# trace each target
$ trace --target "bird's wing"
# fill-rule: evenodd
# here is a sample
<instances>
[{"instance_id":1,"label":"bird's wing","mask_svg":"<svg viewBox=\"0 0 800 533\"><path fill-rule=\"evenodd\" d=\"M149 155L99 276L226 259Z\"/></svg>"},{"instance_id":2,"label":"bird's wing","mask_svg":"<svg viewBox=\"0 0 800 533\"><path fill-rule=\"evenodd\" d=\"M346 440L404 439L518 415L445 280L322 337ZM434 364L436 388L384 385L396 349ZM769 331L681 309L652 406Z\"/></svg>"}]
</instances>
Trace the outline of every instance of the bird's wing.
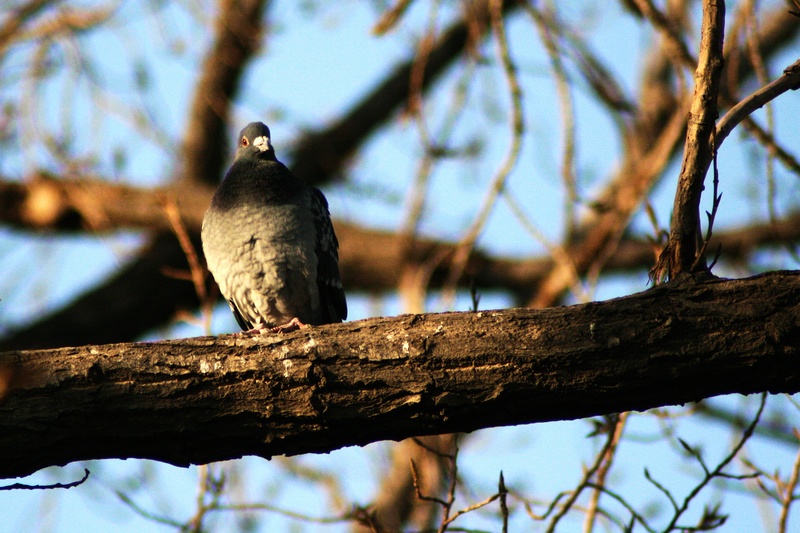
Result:
<instances>
[{"instance_id":1,"label":"bird's wing","mask_svg":"<svg viewBox=\"0 0 800 533\"><path fill-rule=\"evenodd\" d=\"M228 300L229 305L238 324L243 331L248 331L255 326L245 319L243 315L238 308L233 298Z\"/></svg>"},{"instance_id":2,"label":"bird's wing","mask_svg":"<svg viewBox=\"0 0 800 533\"><path fill-rule=\"evenodd\" d=\"M316 232L317 282L323 314L329 317L331 323L342 322L347 316L347 307L345 295L341 281L338 260L338 242L331 221L327 201L322 192L315 188L310 188L310 205Z\"/></svg>"}]
</instances>

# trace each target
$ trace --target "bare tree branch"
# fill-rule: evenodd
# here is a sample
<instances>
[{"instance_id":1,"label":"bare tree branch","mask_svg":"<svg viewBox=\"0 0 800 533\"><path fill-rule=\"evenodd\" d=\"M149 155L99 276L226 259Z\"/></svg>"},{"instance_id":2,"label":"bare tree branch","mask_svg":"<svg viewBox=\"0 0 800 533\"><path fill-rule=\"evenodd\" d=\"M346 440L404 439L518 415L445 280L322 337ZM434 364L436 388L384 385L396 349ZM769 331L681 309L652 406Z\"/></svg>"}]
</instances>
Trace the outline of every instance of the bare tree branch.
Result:
<instances>
[{"instance_id":1,"label":"bare tree branch","mask_svg":"<svg viewBox=\"0 0 800 533\"><path fill-rule=\"evenodd\" d=\"M199 233L203 215L209 204L214 192L213 187L198 185L187 195L181 186L169 188L141 188L102 179L62 179L43 173L28 176L22 181L0 179L0 223L24 230L103 233L123 229L136 229L160 232L170 232L171 228L164 206L167 201L176 203L183 222L195 232Z\"/></svg>"},{"instance_id":2,"label":"bare tree branch","mask_svg":"<svg viewBox=\"0 0 800 533\"><path fill-rule=\"evenodd\" d=\"M228 131L230 104L239 89L239 83L246 66L260 47L263 33L264 11L270 0L219 0L219 13L215 25L215 36L212 47L202 65L200 78L197 83L187 125L183 149L183 166L181 178L192 186L198 184L213 185L219 182L225 163L228 159Z\"/></svg>"},{"instance_id":3,"label":"bare tree branch","mask_svg":"<svg viewBox=\"0 0 800 533\"><path fill-rule=\"evenodd\" d=\"M131 229L170 231L171 227L161 203L176 200L181 218L191 233L198 233L201 221L212 194L212 189L197 189L192 196L179 196L174 188L140 188L103 181L85 180L77 181L53 179L45 175L37 175L21 183L0 179L0 222L24 231L61 232L83 231L104 232ZM366 278L362 284L353 279L350 286L367 290L384 290L397 286L399 263L403 256L399 242L404 237L394 232L365 228L338 220L335 226L341 242L343 259L348 265L342 275L355 268L354 278ZM714 250L720 243L724 257L739 261L759 247L796 242L800 234L799 213L790 213L783 219L770 224L754 223L724 232L715 237ZM644 268L651 265L654 252L653 245L630 236L620 241L622 249L609 258L608 267L617 270ZM515 264L534 273L524 278L528 284L542 275L541 268L550 261L544 258L514 260L478 253L467 269L469 276L480 276L490 268L487 263L508 263L495 266L503 271ZM423 238L407 252L412 262L425 262L429 257L439 256L447 269L447 258L452 252L453 243ZM508 281L496 281L490 286L517 290L524 277L507 272ZM374 270L369 267L370 261L379 264Z\"/></svg>"},{"instance_id":4,"label":"bare tree branch","mask_svg":"<svg viewBox=\"0 0 800 533\"><path fill-rule=\"evenodd\" d=\"M669 241L655 268L653 277L658 280L664 277L673 278L683 272L690 273L699 258L699 271L707 270L705 260L698 257L702 240L700 236L701 223L699 209L705 176L716 150L714 135L718 115L717 104L721 71L723 67L723 49L725 14L725 2L721 0L703 2L703 15L700 50L695 78L695 90L692 102L685 143L683 161L674 203Z\"/></svg>"},{"instance_id":5,"label":"bare tree branch","mask_svg":"<svg viewBox=\"0 0 800 533\"><path fill-rule=\"evenodd\" d=\"M569 307L403 316L311 328L291 334L253 337L237 336L1 353L0 366L14 372L9 389L0 406L0 477L25 475L44 467L85 459L140 457L184 465L252 455L264 456L329 451L343 446L443 432L471 431L486 427L583 417L687 402L723 393L800 392L800 372L796 363L800 350L800 272L774 272L748 279L663 285L629 297Z\"/></svg>"},{"instance_id":6,"label":"bare tree branch","mask_svg":"<svg viewBox=\"0 0 800 533\"><path fill-rule=\"evenodd\" d=\"M533 297L527 304L533 307L546 307L558 302L565 290L574 284L575 275L582 276L590 272L599 273L621 239L631 217L636 211L648 192L662 177L664 169L676 152L685 127L685 118L688 105L684 98L670 86L673 70L666 45L660 44L653 51L642 76L640 98L637 106L627 109L617 117L625 149L619 169L609 178L605 187L590 204L595 209L584 217L574 234L568 250L573 264L559 261L536 289ZM621 86L607 73L610 80L600 83L600 87ZM608 101L600 90L601 100Z\"/></svg>"},{"instance_id":7,"label":"bare tree branch","mask_svg":"<svg viewBox=\"0 0 800 533\"><path fill-rule=\"evenodd\" d=\"M784 74L779 78L762 87L747 97L743 99L729 110L718 123L715 137L717 149L735 127L756 110L768 103L787 91L800 88L800 59L784 70Z\"/></svg>"},{"instance_id":8,"label":"bare tree branch","mask_svg":"<svg viewBox=\"0 0 800 533\"><path fill-rule=\"evenodd\" d=\"M18 33L20 28L30 19L52 4L56 3L56 0L30 0L20 6L6 17L5 22L0 28L0 56L4 55L10 44Z\"/></svg>"},{"instance_id":9,"label":"bare tree branch","mask_svg":"<svg viewBox=\"0 0 800 533\"><path fill-rule=\"evenodd\" d=\"M419 499L415 485L415 480L425 494L440 494L446 487L448 464L454 452L456 437L452 434L436 435L404 440L393 447L391 463L384 473L382 482L373 504L368 508L372 518L369 527L365 524L357 524L352 528L353 533L370 533L375 525L379 531L401 531L404 525L411 525L420 530L430 529L440 512L440 507L431 501ZM416 481L409 463L414 464L417 475Z\"/></svg>"},{"instance_id":10,"label":"bare tree branch","mask_svg":"<svg viewBox=\"0 0 800 533\"><path fill-rule=\"evenodd\" d=\"M575 274L584 275L591 267L599 268L611 257L623 234L631 217L639 206L646 194L658 180L676 149L685 127L685 113L683 105L679 102L673 109L669 120L645 152L635 156L630 154L622 169L614 178L608 188L608 204L603 206L593 224L587 227L582 236L569 250L573 265L557 264L537 288L535 295L529 304L533 307L545 307L555 304L565 289L571 285Z\"/></svg>"}]
</instances>

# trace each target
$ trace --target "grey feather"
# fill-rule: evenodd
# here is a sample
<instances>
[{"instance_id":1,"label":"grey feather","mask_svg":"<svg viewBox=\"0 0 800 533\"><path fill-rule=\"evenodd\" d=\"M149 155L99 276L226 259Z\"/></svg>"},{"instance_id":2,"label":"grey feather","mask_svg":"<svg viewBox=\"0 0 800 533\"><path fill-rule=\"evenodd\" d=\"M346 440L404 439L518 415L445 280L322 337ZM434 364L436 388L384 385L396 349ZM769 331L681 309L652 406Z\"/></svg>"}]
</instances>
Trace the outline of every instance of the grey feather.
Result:
<instances>
[{"instance_id":1,"label":"grey feather","mask_svg":"<svg viewBox=\"0 0 800 533\"><path fill-rule=\"evenodd\" d=\"M208 267L243 330L278 329L296 320L303 324L316 325L339 322L347 317L347 307L338 267L338 244L330 218L327 201L321 191L309 186L276 159L267 125L255 121L242 130L234 162L216 192L203 221L201 237Z\"/></svg>"}]
</instances>

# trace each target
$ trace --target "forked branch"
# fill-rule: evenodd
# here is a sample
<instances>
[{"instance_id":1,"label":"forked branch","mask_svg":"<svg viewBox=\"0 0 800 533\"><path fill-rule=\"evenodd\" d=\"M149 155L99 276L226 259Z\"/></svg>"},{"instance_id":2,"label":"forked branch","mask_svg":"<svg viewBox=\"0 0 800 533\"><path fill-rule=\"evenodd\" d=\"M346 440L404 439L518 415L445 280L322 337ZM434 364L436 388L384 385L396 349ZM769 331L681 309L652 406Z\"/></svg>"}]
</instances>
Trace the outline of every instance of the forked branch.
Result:
<instances>
[{"instance_id":1,"label":"forked branch","mask_svg":"<svg viewBox=\"0 0 800 533\"><path fill-rule=\"evenodd\" d=\"M669 240L651 274L652 279L674 278L681 273L709 271L703 255L699 209L705 176L715 153L715 138L717 112L717 98L719 90L720 76L723 66L723 52L725 5L723 0L706 0L703 4L703 13L701 42L697 68L695 74L695 91L691 106L687 128L682 166L674 202Z\"/></svg>"}]
</instances>

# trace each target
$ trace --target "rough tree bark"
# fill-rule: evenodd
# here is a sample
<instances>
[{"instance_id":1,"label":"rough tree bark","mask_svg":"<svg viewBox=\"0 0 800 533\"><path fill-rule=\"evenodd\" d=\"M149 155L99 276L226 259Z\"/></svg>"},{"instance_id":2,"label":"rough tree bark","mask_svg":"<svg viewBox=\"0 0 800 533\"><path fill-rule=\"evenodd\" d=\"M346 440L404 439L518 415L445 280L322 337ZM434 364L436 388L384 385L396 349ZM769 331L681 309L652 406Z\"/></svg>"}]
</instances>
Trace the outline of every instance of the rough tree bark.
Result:
<instances>
[{"instance_id":1,"label":"rough tree bark","mask_svg":"<svg viewBox=\"0 0 800 533\"><path fill-rule=\"evenodd\" d=\"M469 431L487 427L574 418L688 402L723 393L800 392L800 272L773 272L748 279L665 284L629 297L568 307L399 316L306 329L293 334L252 338L237 336L1 353L0 367L8 378L0 411L0 476L17 476L78 460L106 458L147 458L183 465L254 455L264 456L328 451L344 446L419 435Z\"/></svg>"}]
</instances>

